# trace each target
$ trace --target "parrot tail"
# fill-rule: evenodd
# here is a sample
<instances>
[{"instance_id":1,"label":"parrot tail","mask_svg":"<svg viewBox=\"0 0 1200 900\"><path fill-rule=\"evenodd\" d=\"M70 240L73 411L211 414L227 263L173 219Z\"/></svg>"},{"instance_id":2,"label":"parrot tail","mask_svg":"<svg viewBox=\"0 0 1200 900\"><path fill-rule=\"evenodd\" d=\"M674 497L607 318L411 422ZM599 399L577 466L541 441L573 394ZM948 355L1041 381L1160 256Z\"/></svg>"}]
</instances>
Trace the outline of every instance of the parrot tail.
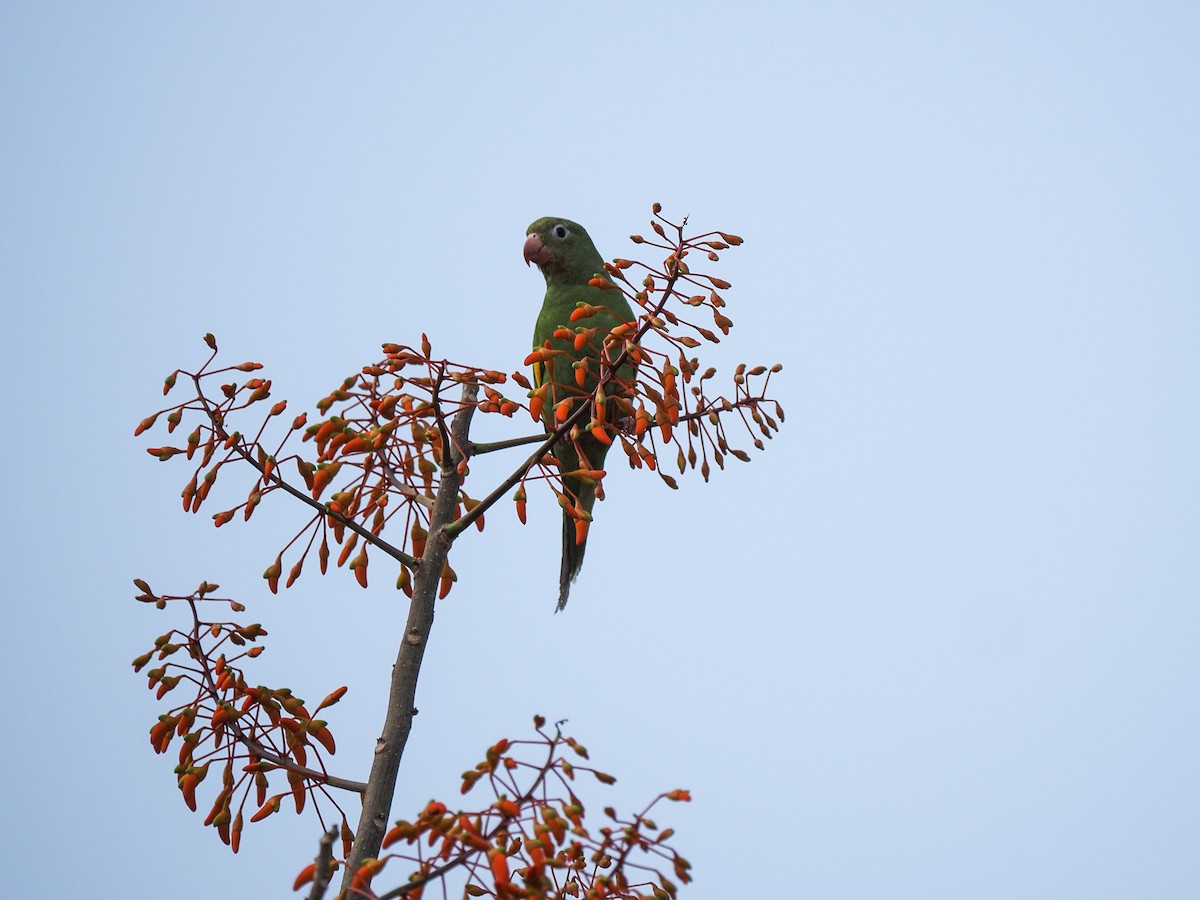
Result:
<instances>
[{"instance_id":1,"label":"parrot tail","mask_svg":"<svg viewBox=\"0 0 1200 900\"><path fill-rule=\"evenodd\" d=\"M586 544L577 543L575 521L564 511L563 516L563 547L560 574L560 592L556 612L562 611L567 603L571 584L578 575L582 565Z\"/></svg>"}]
</instances>

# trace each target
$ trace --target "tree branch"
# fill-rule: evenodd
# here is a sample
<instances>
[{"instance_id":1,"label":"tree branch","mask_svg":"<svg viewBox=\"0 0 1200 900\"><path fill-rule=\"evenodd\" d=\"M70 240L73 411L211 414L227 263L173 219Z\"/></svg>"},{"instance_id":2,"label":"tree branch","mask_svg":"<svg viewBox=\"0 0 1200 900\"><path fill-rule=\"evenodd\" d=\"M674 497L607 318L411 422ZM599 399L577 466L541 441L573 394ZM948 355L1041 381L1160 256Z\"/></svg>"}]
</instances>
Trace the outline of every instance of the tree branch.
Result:
<instances>
[{"instance_id":1,"label":"tree branch","mask_svg":"<svg viewBox=\"0 0 1200 900\"><path fill-rule=\"evenodd\" d=\"M363 808L343 877L342 890L349 891L355 873L366 859L378 857L386 830L399 767L416 712L415 699L419 673L432 625L440 579L454 536L448 527L452 523L462 481L457 465L465 458L456 447L468 447L468 434L478 395L478 385L463 385L463 406L455 417L450 430L453 441L444 447L441 479L430 516L426 548L415 576L408 618L392 672L388 705L383 731L376 743L375 754L363 799Z\"/></svg>"},{"instance_id":2,"label":"tree branch","mask_svg":"<svg viewBox=\"0 0 1200 900\"><path fill-rule=\"evenodd\" d=\"M548 432L494 442L482 443L472 443L469 449L472 456L509 449L545 440Z\"/></svg>"},{"instance_id":3,"label":"tree branch","mask_svg":"<svg viewBox=\"0 0 1200 900\"><path fill-rule=\"evenodd\" d=\"M318 853L314 861L315 867L311 889L308 896L308 900L323 900L332 874L334 860L332 852L332 845L337 838L339 832L337 828L331 828L320 837Z\"/></svg>"},{"instance_id":4,"label":"tree branch","mask_svg":"<svg viewBox=\"0 0 1200 900\"><path fill-rule=\"evenodd\" d=\"M255 756L289 771L294 772L314 781L362 795L368 787L365 783L346 779L300 765L277 754L245 735L235 719L229 723L238 740Z\"/></svg>"}]
</instances>

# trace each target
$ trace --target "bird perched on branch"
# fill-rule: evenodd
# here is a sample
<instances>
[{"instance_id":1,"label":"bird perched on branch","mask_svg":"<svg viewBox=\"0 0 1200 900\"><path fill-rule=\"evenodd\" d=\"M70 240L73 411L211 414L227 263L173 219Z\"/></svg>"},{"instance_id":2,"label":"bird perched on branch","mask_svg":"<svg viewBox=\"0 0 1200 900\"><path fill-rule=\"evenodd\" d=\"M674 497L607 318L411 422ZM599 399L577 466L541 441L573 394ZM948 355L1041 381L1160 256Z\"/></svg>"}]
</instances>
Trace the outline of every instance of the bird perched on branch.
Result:
<instances>
[{"instance_id":1,"label":"bird perched on branch","mask_svg":"<svg viewBox=\"0 0 1200 900\"><path fill-rule=\"evenodd\" d=\"M602 364L604 338L612 328L636 318L621 290L596 286L596 278L611 283L602 259L583 226L564 218L546 217L530 224L524 246L524 261L536 264L546 280L546 293L534 328L532 357L535 393L545 388L539 398L546 427L552 431L574 411L576 403L605 398L626 390L636 371L633 363L625 362L596 398L600 381L610 371L607 363ZM597 490L596 479L585 473L601 469L611 441L603 435L603 428L590 429L591 420L586 417L554 446L553 451L563 477L563 549L560 573L560 591L556 612L566 606L571 583L580 571ZM572 320L577 310L588 314ZM596 419L604 418L599 404ZM593 328L591 336L579 334Z\"/></svg>"}]
</instances>

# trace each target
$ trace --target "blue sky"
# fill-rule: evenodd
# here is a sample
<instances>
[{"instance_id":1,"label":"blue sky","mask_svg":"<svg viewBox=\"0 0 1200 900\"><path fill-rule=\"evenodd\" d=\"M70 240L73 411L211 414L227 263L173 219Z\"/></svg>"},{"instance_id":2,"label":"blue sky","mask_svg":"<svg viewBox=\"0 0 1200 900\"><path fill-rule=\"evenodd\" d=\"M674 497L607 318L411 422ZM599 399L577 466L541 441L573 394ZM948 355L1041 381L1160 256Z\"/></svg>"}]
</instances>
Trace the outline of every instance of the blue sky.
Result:
<instances>
[{"instance_id":1,"label":"blue sky","mask_svg":"<svg viewBox=\"0 0 1200 900\"><path fill-rule=\"evenodd\" d=\"M8 890L115 896L281 895L314 849L315 824L282 819L249 829L236 859L185 808L145 735L158 709L127 663L174 622L131 601L133 576L175 591L218 580L272 632L260 676L310 697L350 684L333 720L344 775L366 772L403 611L393 590L332 575L272 598L259 576L287 535L287 510L218 532L177 509L184 470L149 459L131 429L159 403L162 376L201 359L205 331L215 332L229 361L260 359L293 409L305 408L391 341L414 342L424 330L447 357L513 371L523 359L543 285L519 256L526 224L546 214L583 221L606 256L629 255L652 202L747 239L722 261L735 328L714 362L782 362L786 427L762 455L678 492L616 466L567 613L554 617L556 510L543 496L523 529L502 510L455 558L460 584L439 610L394 815L455 794L458 778L498 736L521 737L533 712L561 718L619 784L589 799L630 808L663 789L690 787L696 801L664 812L698 878L684 897L955 898L1194 897L1200 894L1197 693L1200 339L1197 12L1190 4L680 4L579 6L11 3L0 9L0 221L7 476L4 792Z\"/></svg>"}]
</instances>

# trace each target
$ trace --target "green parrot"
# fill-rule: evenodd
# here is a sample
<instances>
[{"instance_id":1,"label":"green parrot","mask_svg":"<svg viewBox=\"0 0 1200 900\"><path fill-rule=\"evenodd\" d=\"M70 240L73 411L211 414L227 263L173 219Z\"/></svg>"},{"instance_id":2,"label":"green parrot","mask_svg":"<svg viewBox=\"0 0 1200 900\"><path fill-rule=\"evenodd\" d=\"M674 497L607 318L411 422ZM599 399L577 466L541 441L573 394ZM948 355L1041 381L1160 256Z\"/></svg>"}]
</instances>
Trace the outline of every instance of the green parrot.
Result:
<instances>
[{"instance_id":1,"label":"green parrot","mask_svg":"<svg viewBox=\"0 0 1200 900\"><path fill-rule=\"evenodd\" d=\"M595 394L600 379L599 348L607 331L622 323L636 319L622 291L601 289L588 285L593 278L608 278L602 259L584 227L564 218L540 218L529 226L524 247L525 262L537 264L546 281L546 291L533 333L534 350L548 346L565 352L533 364L535 389L549 383L542 416L548 429L555 429L555 406L568 397L586 398ZM576 520L564 509L560 591L556 611L561 611L567 603L570 587L580 570L585 552L587 523L596 500L596 486L575 478L564 478L563 484L569 499L578 501L585 524L577 531ZM562 473L582 469L602 469L608 446L583 426L556 445L553 451ZM577 349L572 339L554 338L555 331L564 326L574 335L576 327L599 327L598 340ZM601 308L595 315L572 324L571 316L581 302ZM634 364L626 362L617 375L628 381L636 374ZM617 380L606 385L606 397L622 390ZM586 367L582 376L577 375L579 363Z\"/></svg>"}]
</instances>

